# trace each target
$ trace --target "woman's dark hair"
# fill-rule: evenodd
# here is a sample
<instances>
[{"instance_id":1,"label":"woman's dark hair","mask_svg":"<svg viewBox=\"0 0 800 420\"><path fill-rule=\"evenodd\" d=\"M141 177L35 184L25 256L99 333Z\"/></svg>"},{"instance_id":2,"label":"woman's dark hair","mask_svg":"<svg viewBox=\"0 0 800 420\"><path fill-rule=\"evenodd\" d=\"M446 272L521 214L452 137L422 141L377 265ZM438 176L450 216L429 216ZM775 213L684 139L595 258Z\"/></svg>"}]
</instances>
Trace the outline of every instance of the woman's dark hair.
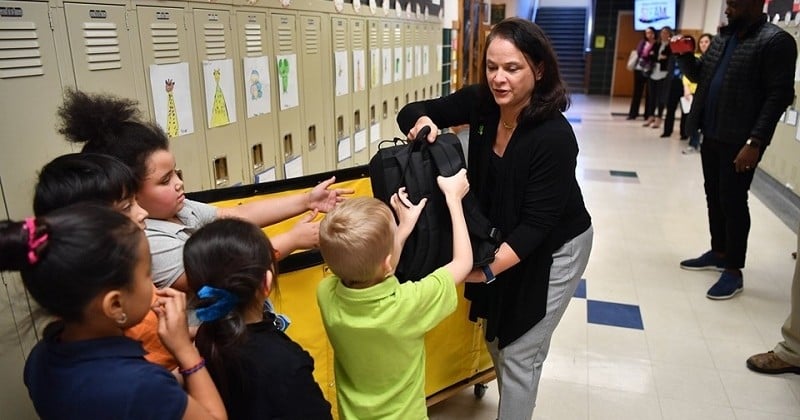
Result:
<instances>
[{"instance_id":1,"label":"woman's dark hair","mask_svg":"<svg viewBox=\"0 0 800 420\"><path fill-rule=\"evenodd\" d=\"M564 83L561 77L556 56L549 39L538 25L530 21L515 17L505 19L494 26L488 36L486 43L487 47L496 38L504 39L512 43L525 57L528 64L534 72L539 65L542 69L542 76L540 80L536 81L530 102L521 112L518 118L519 123L530 122L535 123L550 118L559 113L566 111L570 104L570 100ZM481 76L481 80L485 93L491 97L487 78L484 70ZM487 65L487 56L485 50L482 63L485 70Z\"/></svg>"},{"instance_id":2,"label":"woman's dark hair","mask_svg":"<svg viewBox=\"0 0 800 420\"><path fill-rule=\"evenodd\" d=\"M204 286L222 289L236 296L238 302L229 313L218 320L205 322L199 327L195 342L201 354L207 359L210 373L224 398L232 384L226 384L225 372L237 368L235 357L228 357L237 345L245 340L247 329L244 318L245 312L251 309L257 295L262 289L267 271L273 271L273 288L276 284L277 272L271 243L261 229L251 223L237 219L220 219L206 225L190 237L184 248L184 265L188 283L191 290L196 293ZM215 298L199 299L196 307L201 309L215 303Z\"/></svg>"},{"instance_id":3,"label":"woman's dark hair","mask_svg":"<svg viewBox=\"0 0 800 420\"><path fill-rule=\"evenodd\" d=\"M80 202L95 202L108 206L125 199L131 198L137 190L137 182L130 168L112 156L93 153L73 153L60 156L45 165L40 171L35 191L33 205L34 213L38 216L42 216L54 210Z\"/></svg>"},{"instance_id":4,"label":"woman's dark hair","mask_svg":"<svg viewBox=\"0 0 800 420\"><path fill-rule=\"evenodd\" d=\"M146 178L146 161L154 151L168 150L169 144L168 138L162 129L153 123L142 121L136 101L104 94L89 94L76 90L66 90L64 104L57 110L62 122L59 131L69 141L76 143L85 143L81 151L110 155L115 157L131 168L139 184Z\"/></svg>"},{"instance_id":5,"label":"woman's dark hair","mask_svg":"<svg viewBox=\"0 0 800 420\"><path fill-rule=\"evenodd\" d=\"M101 292L112 289L129 287L132 281L132 274L138 257L138 247L145 238L140 228L127 217L107 207L83 203L53 211L46 216L32 219L34 227L33 239L46 238L32 250L29 244L31 237L26 222L0 221L0 271L19 271L25 286L35 300L49 313L67 322L81 321L87 304Z\"/></svg>"}]
</instances>

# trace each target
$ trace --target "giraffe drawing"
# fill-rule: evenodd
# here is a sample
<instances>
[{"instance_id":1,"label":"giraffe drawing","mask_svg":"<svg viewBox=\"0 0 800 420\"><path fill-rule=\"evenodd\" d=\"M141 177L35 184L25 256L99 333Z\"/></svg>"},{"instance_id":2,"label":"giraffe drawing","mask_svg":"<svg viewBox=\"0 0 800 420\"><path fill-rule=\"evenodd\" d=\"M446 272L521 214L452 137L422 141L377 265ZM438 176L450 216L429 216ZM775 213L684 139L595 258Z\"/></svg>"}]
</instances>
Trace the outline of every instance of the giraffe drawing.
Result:
<instances>
[{"instance_id":1,"label":"giraffe drawing","mask_svg":"<svg viewBox=\"0 0 800 420\"><path fill-rule=\"evenodd\" d=\"M216 85L213 101L211 120L211 127L216 127L228 124L230 123L227 106L224 95L219 83L221 77L221 73L219 69L214 69L213 75Z\"/></svg>"},{"instance_id":2,"label":"giraffe drawing","mask_svg":"<svg viewBox=\"0 0 800 420\"><path fill-rule=\"evenodd\" d=\"M167 93L167 133L169 138L177 137L180 133L179 129L179 125L175 101L173 93L175 85L175 82L171 79L167 79L165 82L165 89Z\"/></svg>"}]
</instances>

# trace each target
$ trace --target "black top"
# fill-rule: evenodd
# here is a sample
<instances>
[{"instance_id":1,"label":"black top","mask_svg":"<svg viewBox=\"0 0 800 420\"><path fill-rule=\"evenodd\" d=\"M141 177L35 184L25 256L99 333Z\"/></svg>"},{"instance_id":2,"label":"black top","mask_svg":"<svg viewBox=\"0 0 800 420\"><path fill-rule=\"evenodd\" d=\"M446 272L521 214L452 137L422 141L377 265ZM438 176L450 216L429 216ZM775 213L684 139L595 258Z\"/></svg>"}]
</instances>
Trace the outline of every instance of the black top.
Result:
<instances>
[{"instance_id":1,"label":"black top","mask_svg":"<svg viewBox=\"0 0 800 420\"><path fill-rule=\"evenodd\" d=\"M777 26L767 22L765 14L761 20L745 29L730 57L730 61L721 82L716 103L716 140L729 144L744 145L747 139L751 137L761 140L765 146L769 144L780 116L794 100L794 82L797 47L793 37ZM692 108L687 119L687 130L691 133L701 128L706 110L706 99L710 92L711 83L731 37L736 36L736 28L725 27L714 38L706 53L698 59L691 54L682 54L678 60L684 75L698 84L694 97Z\"/></svg>"},{"instance_id":2,"label":"black top","mask_svg":"<svg viewBox=\"0 0 800 420\"><path fill-rule=\"evenodd\" d=\"M427 115L441 128L470 124L468 152L468 176L472 190L476 192L483 212L502 233L504 240L522 261L500 274L492 284L467 284L466 296L472 301L470 316L473 320L479 317L487 319L486 338L491 341L497 336L501 348L518 338L544 317L552 254L565 243L587 230L591 224L575 175L578 146L571 125L560 112L541 122L520 122L510 139L502 159L492 164L493 145L499 120L499 109L490 93L479 85L471 85L446 97L408 104L400 112L397 118L400 129L407 134L420 116Z\"/></svg>"},{"instance_id":3,"label":"black top","mask_svg":"<svg viewBox=\"0 0 800 420\"><path fill-rule=\"evenodd\" d=\"M313 378L314 362L308 353L286 335L275 327L272 318L259 323L247 325L247 341L238 346L234 355L225 359L225 380L227 384L227 392L221 392L229 419L332 419L331 406L325 399L318 385ZM217 372L212 372L212 376L217 380Z\"/></svg>"}]
</instances>

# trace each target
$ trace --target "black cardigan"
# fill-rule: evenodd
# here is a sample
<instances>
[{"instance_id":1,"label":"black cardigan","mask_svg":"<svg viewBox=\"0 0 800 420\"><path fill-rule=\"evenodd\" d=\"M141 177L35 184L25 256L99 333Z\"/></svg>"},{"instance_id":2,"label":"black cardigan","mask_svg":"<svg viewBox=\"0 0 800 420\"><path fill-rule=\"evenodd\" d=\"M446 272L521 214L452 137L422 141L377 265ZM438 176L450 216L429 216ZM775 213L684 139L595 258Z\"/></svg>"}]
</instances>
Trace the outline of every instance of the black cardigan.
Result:
<instances>
[{"instance_id":1,"label":"black cardigan","mask_svg":"<svg viewBox=\"0 0 800 420\"><path fill-rule=\"evenodd\" d=\"M470 319L486 318L486 339L491 341L497 336L501 348L517 339L545 316L548 284L553 252L589 228L591 224L575 175L578 146L571 125L561 113L540 122L521 122L514 132L505 151L503 169L494 185L489 185L489 166L499 118L499 109L488 91L476 84L464 88L446 97L408 104L398 113L397 121L402 132L407 133L421 116L426 115L442 128L465 124L470 124L468 155L468 179L480 202L482 210L503 234L503 239L522 261L500 274L492 284L467 284L466 297L471 300Z\"/></svg>"}]
</instances>

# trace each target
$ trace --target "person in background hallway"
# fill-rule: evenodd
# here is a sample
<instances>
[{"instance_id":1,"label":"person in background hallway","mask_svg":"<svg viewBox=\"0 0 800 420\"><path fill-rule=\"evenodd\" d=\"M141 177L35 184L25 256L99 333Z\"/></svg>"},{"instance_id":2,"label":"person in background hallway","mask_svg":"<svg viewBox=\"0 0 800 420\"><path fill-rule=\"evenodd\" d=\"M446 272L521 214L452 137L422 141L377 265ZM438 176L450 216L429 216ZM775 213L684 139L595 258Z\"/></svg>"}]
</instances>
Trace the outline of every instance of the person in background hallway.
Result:
<instances>
[{"instance_id":1,"label":"person in background hallway","mask_svg":"<svg viewBox=\"0 0 800 420\"><path fill-rule=\"evenodd\" d=\"M666 114L664 122L664 129L661 138L667 138L671 136L674 128L675 112L682 96L684 92L682 78L682 74L676 60L676 55L672 54L668 44L667 48L668 54L667 77L663 93L666 105ZM682 117L680 121L680 138L685 138L684 130L685 128L685 119L682 111ZM669 28L664 27L662 34Z\"/></svg>"},{"instance_id":2,"label":"person in background hallway","mask_svg":"<svg viewBox=\"0 0 800 420\"><path fill-rule=\"evenodd\" d=\"M648 75L652 69L652 65L649 61L649 55L655 43L655 28L649 27L644 31L643 38L637 46L636 50L639 58L633 72L634 76L633 97L632 95L630 108L627 120L635 120L639 115L639 111L643 94L645 97L645 112L644 117L647 121L650 117L647 107L647 103L649 94L646 90Z\"/></svg>"},{"instance_id":3,"label":"person in background hallway","mask_svg":"<svg viewBox=\"0 0 800 420\"><path fill-rule=\"evenodd\" d=\"M642 125L646 127L660 128L666 100L665 90L667 89L668 64L670 52L668 46L672 32L669 27L663 27L659 33L659 39L651 51L651 59L653 63L652 71L649 76L648 85L648 106L651 111L651 117Z\"/></svg>"},{"instance_id":4,"label":"person in background hallway","mask_svg":"<svg viewBox=\"0 0 800 420\"><path fill-rule=\"evenodd\" d=\"M700 152L701 134L699 130L694 130L690 131L686 126L686 121L688 118L688 113L682 113L681 124L682 135L688 135L689 139L689 145L681 152L685 155ZM714 36L707 33L705 33L700 36L698 43L698 52L695 52L695 57L701 57L708 49ZM684 74L682 78L684 87L684 97L693 100L693 97L696 90L697 84L692 82Z\"/></svg>"},{"instance_id":5,"label":"person in background hallway","mask_svg":"<svg viewBox=\"0 0 800 420\"><path fill-rule=\"evenodd\" d=\"M587 265L592 246L593 229L575 173L579 148L573 129L563 114L570 103L552 46L540 27L524 19L508 18L495 25L488 36L483 60L484 72L481 83L465 87L448 96L406 105L397 116L399 128L412 140L426 124L432 128L427 141L435 141L438 128L469 124L468 174L482 211L501 232L503 240L492 263L482 269L471 270L464 295L471 300L470 320L485 319L485 339L497 373L500 398L498 419L530 419L534 410L540 376L553 333L565 311Z\"/></svg>"},{"instance_id":6,"label":"person in background hallway","mask_svg":"<svg viewBox=\"0 0 800 420\"><path fill-rule=\"evenodd\" d=\"M743 274L750 223L748 193L756 167L770 142L779 118L794 98L794 81L797 50L794 38L777 26L768 22L762 11L764 0L728 0L725 11L729 22L714 39L705 55L697 59L689 50L678 57L683 73L698 84L687 126L690 131L701 129L704 137L701 155L712 248L699 257L685 260L680 263L681 268L692 270L708 269L722 271L718 281L709 289L706 296L711 299L729 299L743 290Z\"/></svg>"},{"instance_id":7,"label":"person in background hallway","mask_svg":"<svg viewBox=\"0 0 800 420\"><path fill-rule=\"evenodd\" d=\"M747 359L746 365L750 369L759 373L772 374L791 373L800 374L800 260L795 252L794 257L796 259L794 275L791 288L791 305L790 313L781 330L784 340L778 343L772 351L754 355ZM798 251L800 251L800 228L798 228Z\"/></svg>"}]
</instances>

